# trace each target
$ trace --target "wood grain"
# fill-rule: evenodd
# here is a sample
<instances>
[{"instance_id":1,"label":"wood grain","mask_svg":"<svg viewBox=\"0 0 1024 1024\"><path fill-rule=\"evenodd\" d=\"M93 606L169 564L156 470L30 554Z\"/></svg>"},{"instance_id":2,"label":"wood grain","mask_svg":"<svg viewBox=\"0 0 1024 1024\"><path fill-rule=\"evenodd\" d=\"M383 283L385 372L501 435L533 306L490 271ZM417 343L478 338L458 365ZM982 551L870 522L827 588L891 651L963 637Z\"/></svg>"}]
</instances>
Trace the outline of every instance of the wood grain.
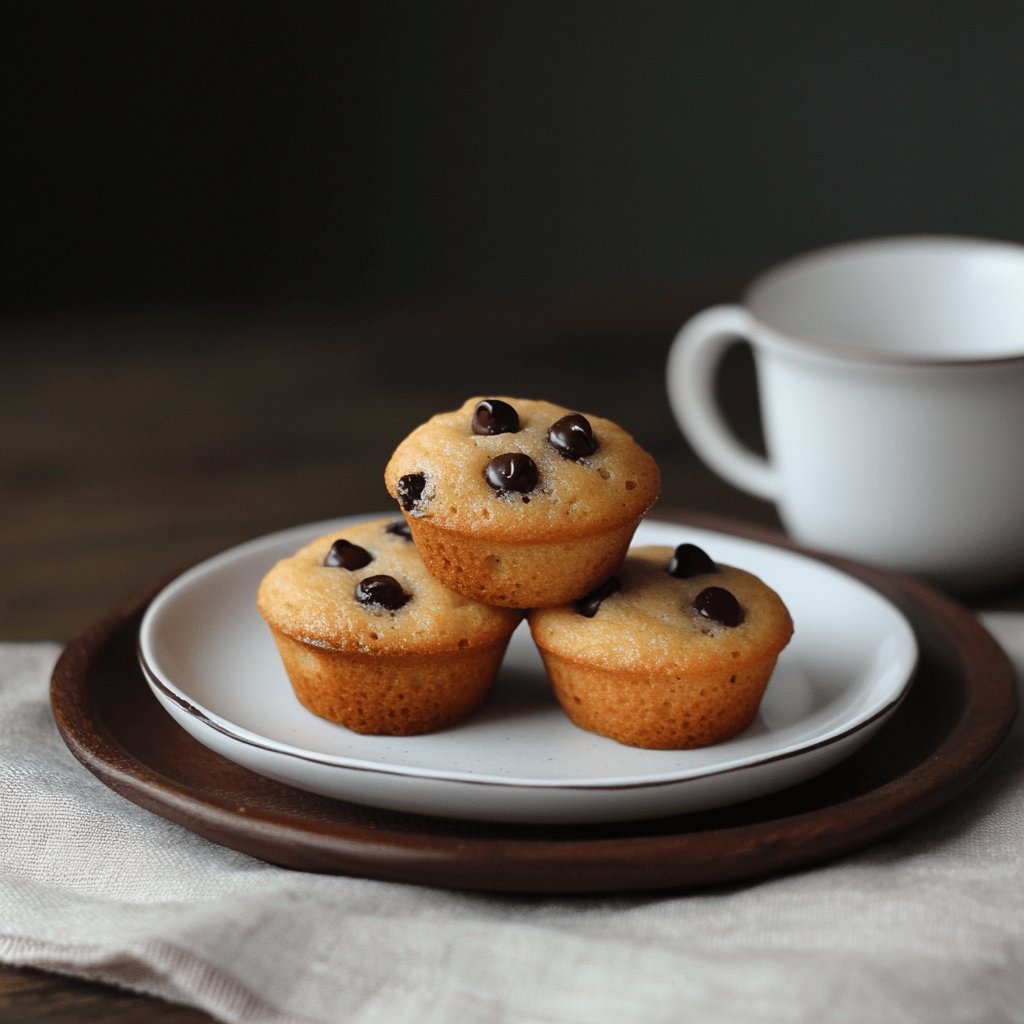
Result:
<instances>
[{"instance_id":1,"label":"wood grain","mask_svg":"<svg viewBox=\"0 0 1024 1024\"><path fill-rule=\"evenodd\" d=\"M213 1021L212 1017L200 1011L128 992L109 986L48 974L34 970L0 966L0 1020L6 1024L76 1024L80 1022L111 1024L133 1024L151 1021L161 1024L206 1024Z\"/></svg>"},{"instance_id":2,"label":"wood grain","mask_svg":"<svg viewBox=\"0 0 1024 1024\"><path fill-rule=\"evenodd\" d=\"M737 493L702 467L681 439L664 397L664 361L675 328L706 296L583 296L550 304L354 317L265 314L7 323L0 330L5 373L0 374L0 559L6 578L0 597L0 637L7 639L65 639L144 581L237 542L297 523L391 506L382 482L383 464L403 435L436 410L455 407L471 394L489 391L544 396L618 419L658 457L666 480L663 504L700 511L725 510L771 522L771 507ZM749 406L750 376L737 372L741 408Z\"/></svg>"}]
</instances>

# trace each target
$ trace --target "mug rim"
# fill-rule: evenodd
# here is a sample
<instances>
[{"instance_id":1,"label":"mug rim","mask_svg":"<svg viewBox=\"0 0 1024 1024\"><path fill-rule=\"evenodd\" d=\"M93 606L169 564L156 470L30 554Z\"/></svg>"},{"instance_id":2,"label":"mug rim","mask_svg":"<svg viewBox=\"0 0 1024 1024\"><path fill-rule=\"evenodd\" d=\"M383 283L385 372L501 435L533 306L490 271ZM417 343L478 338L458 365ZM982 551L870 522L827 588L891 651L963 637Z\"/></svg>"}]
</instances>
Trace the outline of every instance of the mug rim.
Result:
<instances>
[{"instance_id":1,"label":"mug rim","mask_svg":"<svg viewBox=\"0 0 1024 1024\"><path fill-rule=\"evenodd\" d=\"M825 245L777 263L755 276L742 291L742 304L765 332L773 347L795 354L826 360L869 365L901 366L911 368L938 367L984 367L1002 364L1024 362L1024 350L1017 353L984 356L922 357L856 346L837 339L822 339L783 331L764 319L757 311L756 295L788 276L798 272L810 265L848 253L924 247L969 250L1000 250L1016 255L1024 264L1024 245L1009 240L974 236L918 233L912 234L877 236Z\"/></svg>"}]
</instances>

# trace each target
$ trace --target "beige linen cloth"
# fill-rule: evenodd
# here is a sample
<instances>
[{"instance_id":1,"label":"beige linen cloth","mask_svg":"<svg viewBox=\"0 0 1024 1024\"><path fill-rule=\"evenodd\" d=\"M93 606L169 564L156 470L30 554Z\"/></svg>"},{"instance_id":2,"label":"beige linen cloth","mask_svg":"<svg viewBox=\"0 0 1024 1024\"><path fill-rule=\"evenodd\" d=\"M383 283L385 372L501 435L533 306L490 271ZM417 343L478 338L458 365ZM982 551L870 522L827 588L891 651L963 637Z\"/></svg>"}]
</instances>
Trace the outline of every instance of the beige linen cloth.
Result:
<instances>
[{"instance_id":1,"label":"beige linen cloth","mask_svg":"<svg viewBox=\"0 0 1024 1024\"><path fill-rule=\"evenodd\" d=\"M983 781L954 803L910 829L839 861L792 875L695 895L568 898L491 896L283 870L211 843L114 795L73 759L54 729L47 702L48 675L59 651L55 644L0 645L0 960L112 983L198 1007L227 1022L356 1024L526 1024L836 1022L995 1022L1024 1020L1024 732L1018 728ZM1024 668L1024 617L1005 614L985 619Z\"/></svg>"}]
</instances>

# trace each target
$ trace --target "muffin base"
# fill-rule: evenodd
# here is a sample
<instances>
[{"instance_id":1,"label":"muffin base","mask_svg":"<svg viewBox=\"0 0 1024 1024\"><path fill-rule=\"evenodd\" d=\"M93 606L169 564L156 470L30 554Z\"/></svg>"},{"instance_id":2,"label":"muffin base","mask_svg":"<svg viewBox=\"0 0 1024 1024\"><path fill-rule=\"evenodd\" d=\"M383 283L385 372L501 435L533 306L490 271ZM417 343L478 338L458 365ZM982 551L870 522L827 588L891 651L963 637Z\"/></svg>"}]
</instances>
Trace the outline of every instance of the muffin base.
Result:
<instances>
[{"instance_id":1,"label":"muffin base","mask_svg":"<svg viewBox=\"0 0 1024 1024\"><path fill-rule=\"evenodd\" d=\"M361 734L408 736L432 732L457 724L478 708L484 701L501 663L509 638L503 638L499 643L448 652L388 655L343 652L317 647L272 630L273 638L298 701L314 714Z\"/></svg>"},{"instance_id":2,"label":"muffin base","mask_svg":"<svg viewBox=\"0 0 1024 1024\"><path fill-rule=\"evenodd\" d=\"M692 749L720 743L740 733L754 720L778 656L715 673L703 673L698 677L659 676L625 672L575 662L541 649L541 654L556 697L568 717L579 727L630 746L648 749Z\"/></svg>"},{"instance_id":3,"label":"muffin base","mask_svg":"<svg viewBox=\"0 0 1024 1024\"><path fill-rule=\"evenodd\" d=\"M511 543L457 533L412 515L406 515L415 544L426 567L446 587L480 603L509 608L535 608L559 605L582 597L616 571L626 554L638 523L632 520L621 526L597 534L554 541Z\"/></svg>"}]
</instances>

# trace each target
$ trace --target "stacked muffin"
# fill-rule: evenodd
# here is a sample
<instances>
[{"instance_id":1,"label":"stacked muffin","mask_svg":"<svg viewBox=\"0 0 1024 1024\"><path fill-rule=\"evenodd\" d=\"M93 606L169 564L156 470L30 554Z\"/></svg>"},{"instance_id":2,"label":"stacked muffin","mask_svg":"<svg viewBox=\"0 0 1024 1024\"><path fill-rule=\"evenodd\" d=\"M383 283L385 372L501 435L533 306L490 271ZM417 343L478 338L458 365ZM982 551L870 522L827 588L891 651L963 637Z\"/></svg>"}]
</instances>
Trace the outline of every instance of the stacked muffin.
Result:
<instances>
[{"instance_id":1,"label":"stacked muffin","mask_svg":"<svg viewBox=\"0 0 1024 1024\"><path fill-rule=\"evenodd\" d=\"M719 742L746 727L755 714L774 664L793 629L780 598L758 579L686 547L628 550L636 528L659 494L659 472L654 459L614 422L543 401L511 398L472 398L456 411L436 415L399 443L385 470L385 483L405 520L371 522L317 540L275 566L261 583L258 600L299 700L315 713L360 732L411 735L450 726L467 717L485 698L512 633L525 614L562 708L579 726L637 747L684 748Z\"/></svg>"}]
</instances>

